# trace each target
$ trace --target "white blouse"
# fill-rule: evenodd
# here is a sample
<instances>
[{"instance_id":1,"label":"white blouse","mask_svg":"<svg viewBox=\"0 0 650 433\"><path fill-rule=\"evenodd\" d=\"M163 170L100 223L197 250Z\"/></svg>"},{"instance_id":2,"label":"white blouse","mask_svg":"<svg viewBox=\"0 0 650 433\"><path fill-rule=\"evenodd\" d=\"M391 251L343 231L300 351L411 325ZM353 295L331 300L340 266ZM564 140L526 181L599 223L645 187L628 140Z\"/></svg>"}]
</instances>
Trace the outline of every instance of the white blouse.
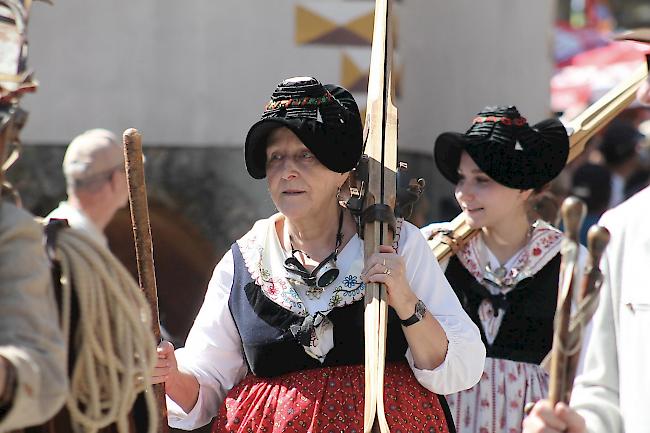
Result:
<instances>
[{"instance_id":1,"label":"white blouse","mask_svg":"<svg viewBox=\"0 0 650 433\"><path fill-rule=\"evenodd\" d=\"M180 370L195 375L200 385L198 401L188 414L167 397L169 426L182 429L192 429L209 423L216 414L228 391L244 378L248 371L242 348L242 343L228 306L234 271L233 255L229 250L216 266L202 305L184 347L175 351ZM408 280L415 295L423 301L445 331L449 343L446 357L443 363L434 370L423 370L416 368L409 349L406 353L406 358L418 382L431 391L440 394L448 394L472 387L480 378L483 371L485 352L478 329L463 310L457 298L443 274L425 240L417 228L408 222L403 222L398 253L404 258ZM360 276L350 276L349 272L361 271L355 263L363 256L363 242L355 235L341 251L337 260L337 267L343 271L330 287L341 287L351 280L360 280ZM256 234L275 233L274 223L283 215L277 214L269 219L258 221L250 232L239 241L240 250L245 248L247 238L254 252L255 242L250 240ZM310 314L314 311L322 311L322 299L312 299L298 288L291 291L303 308ZM261 241L257 245L259 251L265 242ZM324 353L330 350L326 347L319 347ZM326 345L328 338L320 338ZM242 251L245 261L248 254Z\"/></svg>"}]
</instances>

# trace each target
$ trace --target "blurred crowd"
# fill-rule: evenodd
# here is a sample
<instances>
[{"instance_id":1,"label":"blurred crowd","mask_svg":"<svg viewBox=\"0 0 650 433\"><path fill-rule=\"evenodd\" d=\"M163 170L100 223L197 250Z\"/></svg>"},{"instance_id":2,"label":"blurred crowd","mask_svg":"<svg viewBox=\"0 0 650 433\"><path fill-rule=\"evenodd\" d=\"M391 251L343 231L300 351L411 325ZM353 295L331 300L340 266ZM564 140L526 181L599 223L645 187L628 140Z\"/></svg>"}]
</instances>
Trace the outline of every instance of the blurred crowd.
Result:
<instances>
[{"instance_id":1,"label":"blurred crowd","mask_svg":"<svg viewBox=\"0 0 650 433\"><path fill-rule=\"evenodd\" d=\"M568 165L560 176L556 179L531 201L531 213L555 225L560 224L558 211L563 199L570 195L578 197L584 201L588 210L582 229L581 242L586 245L586 233L589 227L597 222L604 212L620 204L650 184L650 109L642 107L628 109L611 121L607 127L589 141L584 152Z\"/></svg>"}]
</instances>

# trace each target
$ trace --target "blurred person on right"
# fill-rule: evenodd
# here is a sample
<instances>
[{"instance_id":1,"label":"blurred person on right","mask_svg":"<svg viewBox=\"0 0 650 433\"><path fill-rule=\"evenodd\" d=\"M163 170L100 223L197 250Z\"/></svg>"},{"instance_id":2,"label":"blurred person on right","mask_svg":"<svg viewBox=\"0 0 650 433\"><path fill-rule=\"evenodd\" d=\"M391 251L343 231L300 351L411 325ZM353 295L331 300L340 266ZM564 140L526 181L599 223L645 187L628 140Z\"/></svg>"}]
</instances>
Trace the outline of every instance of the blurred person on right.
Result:
<instances>
[{"instance_id":1,"label":"blurred person on right","mask_svg":"<svg viewBox=\"0 0 650 433\"><path fill-rule=\"evenodd\" d=\"M611 232L611 240L600 264L605 278L601 288L600 303L593 320L593 327L590 339L585 349L585 364L583 372L576 380L571 399L571 408L561 402L553 409L547 400L538 402L523 423L524 433L550 433L557 432L580 433L634 433L647 432L650 425L650 413L647 402L647 396L650 389L650 342L647 337L650 326L650 291L647 283L650 258L650 227L647 223L647 216L650 212L650 186L646 188L619 206L605 213L599 222Z\"/></svg>"},{"instance_id":2,"label":"blurred person on right","mask_svg":"<svg viewBox=\"0 0 650 433\"><path fill-rule=\"evenodd\" d=\"M638 150L644 137L631 122L620 119L616 119L608 126L603 135L602 141L599 146L599 150L603 157L606 167L611 171L611 189L608 207L611 208L621 203L627 198L625 193L629 180L638 173L642 168Z\"/></svg>"},{"instance_id":3,"label":"blurred person on right","mask_svg":"<svg viewBox=\"0 0 650 433\"><path fill-rule=\"evenodd\" d=\"M117 211L128 203L128 193L122 146L116 135L105 129L96 128L86 131L74 138L67 148L63 163L63 170L66 181L68 198L64 201L45 218L50 219L65 219L71 227L82 231L98 244L108 248L108 242L103 232Z\"/></svg>"}]
</instances>

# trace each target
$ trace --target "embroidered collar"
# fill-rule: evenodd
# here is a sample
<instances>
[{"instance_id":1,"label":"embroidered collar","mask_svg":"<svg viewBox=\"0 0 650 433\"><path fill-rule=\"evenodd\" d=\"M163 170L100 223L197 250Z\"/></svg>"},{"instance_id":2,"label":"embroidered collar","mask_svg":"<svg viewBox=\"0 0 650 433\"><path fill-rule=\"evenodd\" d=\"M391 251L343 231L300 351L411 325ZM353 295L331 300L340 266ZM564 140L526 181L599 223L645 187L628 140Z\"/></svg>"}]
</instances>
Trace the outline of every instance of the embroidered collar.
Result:
<instances>
[{"instance_id":1,"label":"embroidered collar","mask_svg":"<svg viewBox=\"0 0 650 433\"><path fill-rule=\"evenodd\" d=\"M360 239L355 235L341 251L337 263L340 273L337 279L325 289L319 299L309 299L308 306L298 293L304 293L306 298L308 287L298 280L291 277L284 267L284 262L288 256L281 246L275 226L276 222L285 216L278 213L267 219L258 221L250 231L236 242L239 247L247 269L255 283L260 287L265 296L278 305L303 317L321 315L326 315L334 308L348 305L362 298L364 294L365 285L361 280L360 274L363 269L363 249ZM354 250L360 250L359 254Z\"/></svg>"},{"instance_id":2,"label":"embroidered collar","mask_svg":"<svg viewBox=\"0 0 650 433\"><path fill-rule=\"evenodd\" d=\"M544 222L539 220L534 223L532 232L528 243L509 261L511 265L503 275L496 276L487 269L490 259L490 253L481 236L475 236L457 253L458 258L465 268L481 283L490 282L506 290L514 288L519 282L535 274L557 255L561 247L561 242L564 237L563 232Z\"/></svg>"}]
</instances>

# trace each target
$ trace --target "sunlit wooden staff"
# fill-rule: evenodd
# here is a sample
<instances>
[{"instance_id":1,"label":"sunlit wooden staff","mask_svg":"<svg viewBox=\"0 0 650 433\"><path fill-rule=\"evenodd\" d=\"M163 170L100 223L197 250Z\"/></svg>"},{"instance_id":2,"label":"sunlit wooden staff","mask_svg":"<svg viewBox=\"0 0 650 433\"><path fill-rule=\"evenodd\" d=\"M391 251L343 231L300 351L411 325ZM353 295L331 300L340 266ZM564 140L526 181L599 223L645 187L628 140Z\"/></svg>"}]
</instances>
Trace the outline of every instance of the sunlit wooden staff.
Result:
<instances>
[{"instance_id":1,"label":"sunlit wooden staff","mask_svg":"<svg viewBox=\"0 0 650 433\"><path fill-rule=\"evenodd\" d=\"M365 150L361 163L367 177L367 184L362 180L360 194L365 197L363 208L364 253L366 258L378 251L379 245L390 245L393 240L388 227L394 228L395 222L394 212L396 197L397 145L397 108L393 105L392 60L393 41L392 28L392 0L376 0L374 27L368 90L367 109L364 133ZM384 410L383 383L385 364L388 305L385 287L376 283L368 283L365 290L364 328L365 346L365 389L364 412L364 432L376 431L389 432Z\"/></svg>"},{"instance_id":2,"label":"sunlit wooden staff","mask_svg":"<svg viewBox=\"0 0 650 433\"><path fill-rule=\"evenodd\" d=\"M579 245L578 241L580 229L585 212L585 205L578 199L569 196L562 204L562 213L566 235L562 251L562 263L560 284L555 322L555 329L551 359L549 399L553 406L559 402L568 402L570 396L582 346L583 330L591 319L598 303L599 290L602 282L602 275L599 268L599 263L609 239L609 233L604 227L592 226L588 234L588 242L589 254L587 266L582 281L578 281L577 276L580 272L578 259Z\"/></svg>"},{"instance_id":3,"label":"sunlit wooden staff","mask_svg":"<svg viewBox=\"0 0 650 433\"><path fill-rule=\"evenodd\" d=\"M123 139L129 200L134 238L139 284L151 308L152 329L156 342L160 342L160 328L158 308L158 302L150 223L144 169L144 160L141 141L141 134L135 129L131 128L124 131ZM160 420L158 424L158 432L165 433L169 431L166 405L164 384L154 384L153 388L160 412Z\"/></svg>"},{"instance_id":4,"label":"sunlit wooden staff","mask_svg":"<svg viewBox=\"0 0 650 433\"><path fill-rule=\"evenodd\" d=\"M560 271L560 284L557 299L557 307L554 324L554 333L550 372L551 380L549 387L549 398L553 405L562 400L565 394L566 376L568 356L578 349L579 345L569 333L569 328L574 289L578 285L579 265L579 235L582 223L586 214L586 204L576 197L569 197L562 203L561 212L565 230L565 238L561 249L562 259Z\"/></svg>"},{"instance_id":5,"label":"sunlit wooden staff","mask_svg":"<svg viewBox=\"0 0 650 433\"><path fill-rule=\"evenodd\" d=\"M603 280L603 276L600 269L600 261L610 238L609 232L605 227L594 225L588 230L588 248L589 254L579 293L575 301L576 307L571 319L569 328L569 332L578 342L582 342L582 332L585 328L593 316L598 305L599 300L600 288ZM575 377L580 357L580 351L578 350L569 356L566 377L566 383L565 402L569 402L573 381Z\"/></svg>"}]
</instances>

